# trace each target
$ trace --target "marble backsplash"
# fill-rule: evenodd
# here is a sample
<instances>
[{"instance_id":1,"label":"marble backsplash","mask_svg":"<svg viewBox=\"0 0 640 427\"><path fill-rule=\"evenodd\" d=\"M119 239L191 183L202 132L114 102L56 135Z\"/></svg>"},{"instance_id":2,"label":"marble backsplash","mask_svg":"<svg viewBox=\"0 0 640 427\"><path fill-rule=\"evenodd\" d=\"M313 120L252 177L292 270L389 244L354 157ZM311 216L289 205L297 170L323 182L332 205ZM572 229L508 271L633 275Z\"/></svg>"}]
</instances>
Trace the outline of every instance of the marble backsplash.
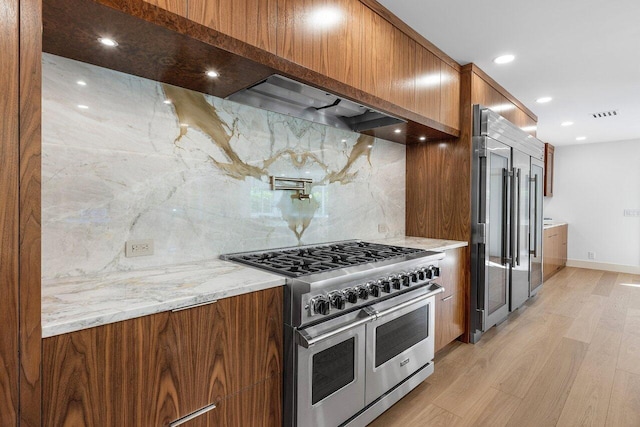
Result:
<instances>
[{"instance_id":1,"label":"marble backsplash","mask_svg":"<svg viewBox=\"0 0 640 427\"><path fill-rule=\"evenodd\" d=\"M52 55L43 54L42 238L42 277L50 278L114 272L213 258L223 253L352 239L377 239L405 234L405 146L245 106L225 100ZM270 175L313 179L311 200L296 200L292 191L271 191L269 181ZM126 240L153 239L155 248L152 256L126 258L124 249Z\"/></svg>"}]
</instances>

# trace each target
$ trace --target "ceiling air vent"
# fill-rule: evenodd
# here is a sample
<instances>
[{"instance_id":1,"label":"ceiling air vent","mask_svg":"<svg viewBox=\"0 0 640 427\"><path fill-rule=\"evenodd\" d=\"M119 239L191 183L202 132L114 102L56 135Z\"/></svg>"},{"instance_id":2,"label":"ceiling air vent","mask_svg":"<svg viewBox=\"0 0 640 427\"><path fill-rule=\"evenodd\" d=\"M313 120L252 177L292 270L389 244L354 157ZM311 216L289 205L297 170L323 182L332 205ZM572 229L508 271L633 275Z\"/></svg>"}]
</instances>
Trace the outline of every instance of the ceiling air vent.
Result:
<instances>
[{"instance_id":1,"label":"ceiling air vent","mask_svg":"<svg viewBox=\"0 0 640 427\"><path fill-rule=\"evenodd\" d=\"M611 110L609 111L593 113L591 114L593 118L597 119L601 118L614 117L618 115L618 110Z\"/></svg>"}]
</instances>

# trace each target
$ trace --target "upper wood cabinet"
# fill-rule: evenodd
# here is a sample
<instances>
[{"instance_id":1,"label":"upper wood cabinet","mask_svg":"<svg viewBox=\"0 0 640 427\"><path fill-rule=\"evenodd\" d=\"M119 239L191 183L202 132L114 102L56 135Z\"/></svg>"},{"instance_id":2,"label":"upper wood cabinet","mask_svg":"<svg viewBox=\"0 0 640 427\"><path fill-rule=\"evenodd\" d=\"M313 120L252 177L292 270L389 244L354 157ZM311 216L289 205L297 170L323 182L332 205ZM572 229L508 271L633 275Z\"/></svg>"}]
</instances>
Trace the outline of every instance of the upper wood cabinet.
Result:
<instances>
[{"instance_id":1,"label":"upper wood cabinet","mask_svg":"<svg viewBox=\"0 0 640 427\"><path fill-rule=\"evenodd\" d=\"M545 147L544 164L545 168L544 175L544 197L553 197L554 177L554 155L555 147L549 143L545 143Z\"/></svg>"},{"instance_id":2,"label":"upper wood cabinet","mask_svg":"<svg viewBox=\"0 0 640 427\"><path fill-rule=\"evenodd\" d=\"M365 2L356 0L143 0L271 53L334 80L364 92L363 98L373 95L384 102L368 101L373 106L380 104L382 109L398 107L454 129L460 129L460 72L422 44L414 38L419 36L401 30L398 22L394 24ZM290 74L284 71L288 76L305 80L305 71ZM395 113L403 116L403 111ZM393 104L389 108L385 103Z\"/></svg>"},{"instance_id":3,"label":"upper wood cabinet","mask_svg":"<svg viewBox=\"0 0 640 427\"><path fill-rule=\"evenodd\" d=\"M171 422L205 406L221 401L268 379L281 382L282 354L282 290L278 288L227 298L211 304L174 312L166 312L43 339L43 404L44 426L166 426ZM267 412L278 413L281 404L278 400ZM244 407L262 411L266 410L246 402ZM274 383L278 395L282 386Z\"/></svg>"},{"instance_id":4,"label":"upper wood cabinet","mask_svg":"<svg viewBox=\"0 0 640 427\"><path fill-rule=\"evenodd\" d=\"M278 0L189 0L186 17L191 20L272 53L276 53L276 37ZM152 0L158 2L167 2L179 0Z\"/></svg>"},{"instance_id":5,"label":"upper wood cabinet","mask_svg":"<svg viewBox=\"0 0 640 427\"><path fill-rule=\"evenodd\" d=\"M360 50L363 6L359 1L349 0L278 0L278 18L277 55L353 87L360 88Z\"/></svg>"},{"instance_id":6,"label":"upper wood cabinet","mask_svg":"<svg viewBox=\"0 0 640 427\"><path fill-rule=\"evenodd\" d=\"M421 45L417 45L414 72L416 104L415 105L415 112L419 114L439 122L442 97L441 86L443 81L441 60L435 55Z\"/></svg>"},{"instance_id":7,"label":"upper wood cabinet","mask_svg":"<svg viewBox=\"0 0 640 427\"><path fill-rule=\"evenodd\" d=\"M363 16L362 37L362 51L361 60L363 65L362 72L361 89L383 99L390 99L392 92L391 82L392 80L392 64L391 55L394 45L395 27L386 20L365 6Z\"/></svg>"},{"instance_id":8,"label":"upper wood cabinet","mask_svg":"<svg viewBox=\"0 0 640 427\"><path fill-rule=\"evenodd\" d=\"M187 17L187 0L143 0L146 2L167 10L180 16Z\"/></svg>"},{"instance_id":9,"label":"upper wood cabinet","mask_svg":"<svg viewBox=\"0 0 640 427\"><path fill-rule=\"evenodd\" d=\"M441 67L441 85L440 89L441 93L440 114L438 121L455 129L460 129L460 73L455 69L443 61L440 61Z\"/></svg>"}]
</instances>

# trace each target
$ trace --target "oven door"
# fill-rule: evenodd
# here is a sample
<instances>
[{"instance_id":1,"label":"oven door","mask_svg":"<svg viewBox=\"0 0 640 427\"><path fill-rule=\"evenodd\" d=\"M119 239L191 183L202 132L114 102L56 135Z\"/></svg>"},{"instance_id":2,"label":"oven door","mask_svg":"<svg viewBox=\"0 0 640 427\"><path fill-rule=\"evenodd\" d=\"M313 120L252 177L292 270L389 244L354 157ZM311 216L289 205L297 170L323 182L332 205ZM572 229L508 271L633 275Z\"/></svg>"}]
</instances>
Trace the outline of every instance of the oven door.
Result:
<instances>
[{"instance_id":1,"label":"oven door","mask_svg":"<svg viewBox=\"0 0 640 427\"><path fill-rule=\"evenodd\" d=\"M433 284L428 287L401 295L373 306L376 313L376 320L366 325L367 343L366 371L367 383L365 401L366 405L370 404L392 388L421 368L432 361L434 356L434 334L435 292L445 290L437 285Z\"/></svg>"},{"instance_id":2,"label":"oven door","mask_svg":"<svg viewBox=\"0 0 640 427\"><path fill-rule=\"evenodd\" d=\"M360 312L348 314L316 326L298 331L297 360L297 426L337 426L364 408L365 380L365 324L374 319L362 309Z\"/></svg>"}]
</instances>

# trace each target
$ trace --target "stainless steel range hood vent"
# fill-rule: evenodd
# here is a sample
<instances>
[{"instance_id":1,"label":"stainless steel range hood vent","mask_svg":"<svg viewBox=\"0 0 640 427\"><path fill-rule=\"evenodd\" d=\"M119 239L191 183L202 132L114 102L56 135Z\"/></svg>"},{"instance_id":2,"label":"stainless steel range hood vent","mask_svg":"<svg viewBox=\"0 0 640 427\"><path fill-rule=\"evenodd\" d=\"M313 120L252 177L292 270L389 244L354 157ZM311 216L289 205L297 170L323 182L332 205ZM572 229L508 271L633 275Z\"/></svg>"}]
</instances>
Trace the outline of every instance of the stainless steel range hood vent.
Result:
<instances>
[{"instance_id":1,"label":"stainless steel range hood vent","mask_svg":"<svg viewBox=\"0 0 640 427\"><path fill-rule=\"evenodd\" d=\"M243 104L284 114L341 129L361 132L380 127L404 123L405 121L385 114L367 107L327 92L275 74L265 80L239 92L229 95L227 99Z\"/></svg>"}]
</instances>

